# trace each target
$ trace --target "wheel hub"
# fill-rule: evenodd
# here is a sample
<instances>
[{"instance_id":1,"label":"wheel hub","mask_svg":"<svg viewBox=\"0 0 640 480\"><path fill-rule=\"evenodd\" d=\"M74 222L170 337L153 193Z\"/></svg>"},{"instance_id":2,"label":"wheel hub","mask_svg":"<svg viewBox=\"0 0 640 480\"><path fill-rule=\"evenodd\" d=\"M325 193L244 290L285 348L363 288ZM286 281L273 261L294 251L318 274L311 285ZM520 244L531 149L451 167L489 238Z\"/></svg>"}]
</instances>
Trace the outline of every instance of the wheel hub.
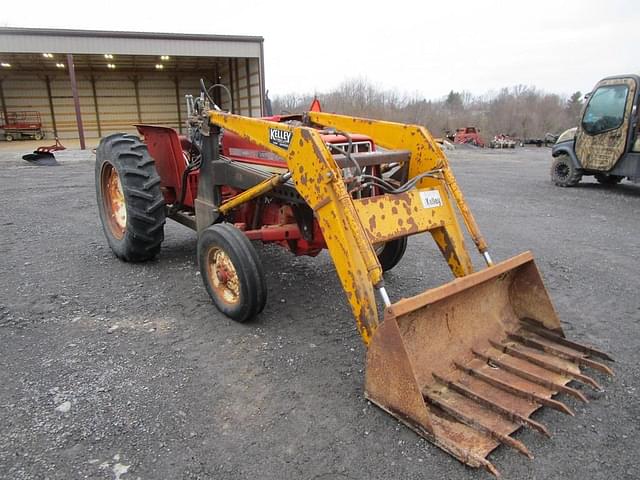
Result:
<instances>
[{"instance_id":1,"label":"wheel hub","mask_svg":"<svg viewBox=\"0 0 640 480\"><path fill-rule=\"evenodd\" d=\"M104 206L108 219L108 224L113 235L117 238L122 239L126 230L127 218L126 205L121 182L118 174L115 168L110 163L105 163L102 173L102 187L104 202Z\"/></svg>"},{"instance_id":2,"label":"wheel hub","mask_svg":"<svg viewBox=\"0 0 640 480\"><path fill-rule=\"evenodd\" d=\"M210 284L213 290L218 297L226 303L231 304L237 304L240 300L240 282L235 268L230 258L224 251L217 247L213 247L209 250L207 267Z\"/></svg>"},{"instance_id":3,"label":"wheel hub","mask_svg":"<svg viewBox=\"0 0 640 480\"><path fill-rule=\"evenodd\" d=\"M557 176L563 179L569 176L569 169L567 165L561 163L556 166L556 172Z\"/></svg>"}]
</instances>

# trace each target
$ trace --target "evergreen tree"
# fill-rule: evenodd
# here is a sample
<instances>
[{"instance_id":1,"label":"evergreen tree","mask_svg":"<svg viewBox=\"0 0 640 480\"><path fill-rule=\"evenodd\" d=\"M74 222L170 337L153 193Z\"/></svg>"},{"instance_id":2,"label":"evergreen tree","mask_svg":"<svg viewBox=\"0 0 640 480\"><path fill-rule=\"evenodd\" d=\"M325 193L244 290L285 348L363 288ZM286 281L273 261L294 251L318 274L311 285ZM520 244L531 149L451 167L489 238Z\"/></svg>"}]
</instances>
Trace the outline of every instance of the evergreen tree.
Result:
<instances>
[{"instance_id":1,"label":"evergreen tree","mask_svg":"<svg viewBox=\"0 0 640 480\"><path fill-rule=\"evenodd\" d=\"M577 123L580 115L583 104L583 97L582 92L578 91L573 93L567 101L566 107L569 118L573 120Z\"/></svg>"}]
</instances>

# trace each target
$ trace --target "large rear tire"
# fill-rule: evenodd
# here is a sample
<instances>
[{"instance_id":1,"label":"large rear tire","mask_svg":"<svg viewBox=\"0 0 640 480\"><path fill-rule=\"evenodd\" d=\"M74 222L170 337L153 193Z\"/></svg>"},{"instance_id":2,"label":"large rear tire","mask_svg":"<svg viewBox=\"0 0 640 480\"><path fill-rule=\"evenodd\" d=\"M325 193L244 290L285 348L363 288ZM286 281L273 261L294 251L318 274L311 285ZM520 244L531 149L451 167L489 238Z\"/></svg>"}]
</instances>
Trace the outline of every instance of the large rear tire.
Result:
<instances>
[{"instance_id":1,"label":"large rear tire","mask_svg":"<svg viewBox=\"0 0 640 480\"><path fill-rule=\"evenodd\" d=\"M201 275L206 289L213 302L220 311L233 320L240 322L249 321L262 311L266 303L267 291L264 274L260 260L252 244L242 232L227 222L210 226L201 233L198 240L198 259Z\"/></svg>"},{"instance_id":2,"label":"large rear tire","mask_svg":"<svg viewBox=\"0 0 640 480\"><path fill-rule=\"evenodd\" d=\"M138 262L154 259L159 252L164 236L163 228L165 223L165 202L160 187L160 178L157 173L154 162L145 145L137 136L119 133L102 138L96 152L95 181L99 212L104 232L110 247L116 256L125 261Z\"/></svg>"},{"instance_id":3,"label":"large rear tire","mask_svg":"<svg viewBox=\"0 0 640 480\"><path fill-rule=\"evenodd\" d=\"M554 159L551 168L551 179L555 185L562 187L568 187L577 185L580 181L582 177L581 171L574 165L569 156L565 154L561 154Z\"/></svg>"}]
</instances>

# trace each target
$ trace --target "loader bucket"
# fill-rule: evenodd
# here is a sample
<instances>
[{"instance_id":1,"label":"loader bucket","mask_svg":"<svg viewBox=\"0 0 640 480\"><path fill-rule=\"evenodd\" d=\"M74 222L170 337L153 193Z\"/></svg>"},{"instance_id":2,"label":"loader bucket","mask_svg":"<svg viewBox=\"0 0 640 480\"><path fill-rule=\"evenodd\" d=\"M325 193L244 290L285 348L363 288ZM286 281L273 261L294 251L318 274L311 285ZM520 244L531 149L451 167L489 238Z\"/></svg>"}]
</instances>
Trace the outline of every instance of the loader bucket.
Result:
<instances>
[{"instance_id":1,"label":"loader bucket","mask_svg":"<svg viewBox=\"0 0 640 480\"><path fill-rule=\"evenodd\" d=\"M482 467L499 477L498 471L485 457L502 443L531 458L531 454L524 444L509 435L524 426L550 437L546 427L528 417L543 405L573 416L569 406L551 397L561 393L586 402L584 394L566 384L575 381L600 389L595 380L581 373L580 367L586 366L611 375L609 367L590 358L595 357L611 360L605 353L565 340L560 323L529 251L496 265L410 298L401 300L386 309L384 321L375 332L368 349L365 388L366 397L430 441L471 467Z\"/></svg>"}]
</instances>

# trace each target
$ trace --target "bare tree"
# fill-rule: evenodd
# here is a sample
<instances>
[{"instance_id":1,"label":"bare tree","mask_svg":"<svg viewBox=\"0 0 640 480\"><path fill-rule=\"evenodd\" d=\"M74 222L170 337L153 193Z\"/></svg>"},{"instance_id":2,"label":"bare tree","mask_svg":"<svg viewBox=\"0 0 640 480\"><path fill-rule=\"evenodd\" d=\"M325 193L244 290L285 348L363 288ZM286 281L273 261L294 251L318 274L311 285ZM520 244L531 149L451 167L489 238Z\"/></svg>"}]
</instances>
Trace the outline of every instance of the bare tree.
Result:
<instances>
[{"instance_id":1,"label":"bare tree","mask_svg":"<svg viewBox=\"0 0 640 480\"><path fill-rule=\"evenodd\" d=\"M344 82L332 91L317 95L324 110L337 113L424 125L437 137L457 128L468 126L477 126L487 139L498 134L507 134L520 139L543 138L548 131L557 133L572 126L577 122L582 103L582 95L578 91L568 99L561 96L540 91L533 86L519 85L476 96L468 92L458 92L451 90L447 96L437 100L427 100L416 94L410 96L394 90L387 90L377 87L364 78L354 78ZM300 95L289 94L273 98L273 113L292 112L301 112L308 109L315 95L310 94Z\"/></svg>"}]
</instances>

